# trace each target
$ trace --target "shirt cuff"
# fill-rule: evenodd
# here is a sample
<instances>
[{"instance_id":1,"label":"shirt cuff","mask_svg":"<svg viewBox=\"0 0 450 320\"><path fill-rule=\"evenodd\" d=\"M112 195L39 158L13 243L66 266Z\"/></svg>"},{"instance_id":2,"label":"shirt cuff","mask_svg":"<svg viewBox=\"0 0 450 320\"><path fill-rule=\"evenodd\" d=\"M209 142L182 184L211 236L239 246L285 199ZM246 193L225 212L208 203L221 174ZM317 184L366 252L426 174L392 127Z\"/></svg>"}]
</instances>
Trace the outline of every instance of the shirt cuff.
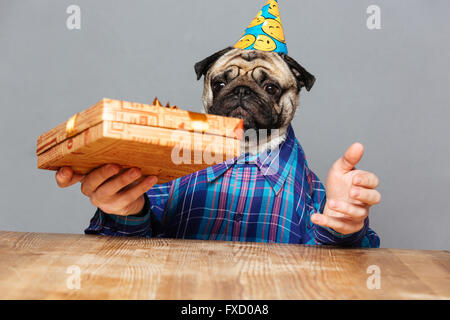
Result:
<instances>
[{"instance_id":1,"label":"shirt cuff","mask_svg":"<svg viewBox=\"0 0 450 320\"><path fill-rule=\"evenodd\" d=\"M86 234L96 234L114 236L141 236L150 237L152 232L151 221L150 203L146 194L144 206L141 212L135 215L123 216L114 215L105 213L99 207L97 210L93 218L91 219L89 227L85 231Z\"/></svg>"},{"instance_id":2,"label":"shirt cuff","mask_svg":"<svg viewBox=\"0 0 450 320\"><path fill-rule=\"evenodd\" d=\"M347 246L356 247L360 247L365 235L367 234L369 225L369 218L365 219L363 228L359 231L354 233L345 235L334 230L330 228L318 225L314 225L314 233L315 239L319 244L328 245Z\"/></svg>"}]
</instances>

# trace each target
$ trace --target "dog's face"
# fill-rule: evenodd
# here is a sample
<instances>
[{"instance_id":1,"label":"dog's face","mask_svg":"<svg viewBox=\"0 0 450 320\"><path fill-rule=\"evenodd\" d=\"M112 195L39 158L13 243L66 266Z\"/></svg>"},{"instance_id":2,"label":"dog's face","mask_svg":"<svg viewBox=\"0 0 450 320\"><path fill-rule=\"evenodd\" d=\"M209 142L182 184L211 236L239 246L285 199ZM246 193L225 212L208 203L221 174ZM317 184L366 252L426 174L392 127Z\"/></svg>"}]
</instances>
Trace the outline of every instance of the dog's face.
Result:
<instances>
[{"instance_id":1,"label":"dog's face","mask_svg":"<svg viewBox=\"0 0 450 320\"><path fill-rule=\"evenodd\" d=\"M207 113L243 119L244 123L244 129L286 129L294 116L299 103L299 93L303 86L309 91L314 84L315 78L294 60L288 56L276 53L232 48L226 48L199 62L194 66L199 80L203 74L205 77L203 99L204 108Z\"/></svg>"}]
</instances>

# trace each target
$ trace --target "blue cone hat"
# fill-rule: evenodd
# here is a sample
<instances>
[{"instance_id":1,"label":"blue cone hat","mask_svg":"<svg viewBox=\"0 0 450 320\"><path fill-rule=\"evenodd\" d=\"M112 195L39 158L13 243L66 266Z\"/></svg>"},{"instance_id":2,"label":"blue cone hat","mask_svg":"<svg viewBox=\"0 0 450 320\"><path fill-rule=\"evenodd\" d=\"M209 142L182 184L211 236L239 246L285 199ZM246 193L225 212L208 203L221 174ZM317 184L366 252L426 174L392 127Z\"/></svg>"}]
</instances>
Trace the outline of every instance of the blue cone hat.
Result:
<instances>
[{"instance_id":1,"label":"blue cone hat","mask_svg":"<svg viewBox=\"0 0 450 320\"><path fill-rule=\"evenodd\" d=\"M234 47L246 50L257 50L287 54L288 52L282 24L277 0L269 0L258 13L246 29L239 40Z\"/></svg>"}]
</instances>

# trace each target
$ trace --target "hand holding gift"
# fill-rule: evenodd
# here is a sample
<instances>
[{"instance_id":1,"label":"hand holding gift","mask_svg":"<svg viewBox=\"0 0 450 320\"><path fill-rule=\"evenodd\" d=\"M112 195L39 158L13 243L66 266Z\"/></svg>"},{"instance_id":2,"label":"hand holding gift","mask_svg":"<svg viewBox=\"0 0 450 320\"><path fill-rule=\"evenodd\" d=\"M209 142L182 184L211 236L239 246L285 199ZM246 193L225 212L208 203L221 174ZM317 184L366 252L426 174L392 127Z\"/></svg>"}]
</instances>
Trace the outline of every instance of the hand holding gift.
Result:
<instances>
[{"instance_id":1,"label":"hand holding gift","mask_svg":"<svg viewBox=\"0 0 450 320\"><path fill-rule=\"evenodd\" d=\"M157 183L164 183L203 169L216 163L207 163L205 155L214 155L213 160L218 163L239 155L243 124L242 120L184 111L168 105L164 108L157 98L152 105L148 105L108 99L103 99L94 106L72 117L67 121L39 137L37 146L38 168L57 171L56 176L57 185L64 188L81 182L81 192L89 198L92 203L106 213L124 216L138 214L143 209L145 200L143 194ZM177 164L179 153L183 162Z\"/></svg>"},{"instance_id":2,"label":"hand holding gift","mask_svg":"<svg viewBox=\"0 0 450 320\"><path fill-rule=\"evenodd\" d=\"M93 205L99 208L105 213L125 216L138 214L142 211L145 202L144 193L151 188L157 183L157 177L152 176L143 178L141 170L137 168L131 168L121 173L121 167L114 164L108 164L97 169L86 175L75 174L71 168L67 167L61 168L56 174L56 178L57 184L64 189L81 181L81 190L84 195L88 197Z\"/></svg>"}]
</instances>

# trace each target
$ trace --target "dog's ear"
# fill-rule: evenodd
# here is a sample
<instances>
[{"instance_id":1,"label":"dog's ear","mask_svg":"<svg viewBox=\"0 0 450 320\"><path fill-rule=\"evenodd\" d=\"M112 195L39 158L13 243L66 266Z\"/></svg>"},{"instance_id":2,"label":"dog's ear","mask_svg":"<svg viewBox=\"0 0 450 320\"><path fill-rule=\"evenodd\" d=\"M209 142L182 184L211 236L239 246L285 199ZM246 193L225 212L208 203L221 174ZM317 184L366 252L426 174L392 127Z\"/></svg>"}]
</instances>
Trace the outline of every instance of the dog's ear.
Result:
<instances>
[{"instance_id":1,"label":"dog's ear","mask_svg":"<svg viewBox=\"0 0 450 320\"><path fill-rule=\"evenodd\" d=\"M300 65L299 63L289 56L284 54L280 54L291 70L297 81L299 91L302 87L305 87L307 91L310 91L313 86L315 82L316 78Z\"/></svg>"},{"instance_id":2,"label":"dog's ear","mask_svg":"<svg viewBox=\"0 0 450 320\"><path fill-rule=\"evenodd\" d=\"M194 68L197 76L197 80L201 80L200 79L204 74L205 76L207 72L214 63L221 57L228 52L233 49L232 47L228 47L224 49L219 51L199 62L195 64Z\"/></svg>"}]
</instances>

